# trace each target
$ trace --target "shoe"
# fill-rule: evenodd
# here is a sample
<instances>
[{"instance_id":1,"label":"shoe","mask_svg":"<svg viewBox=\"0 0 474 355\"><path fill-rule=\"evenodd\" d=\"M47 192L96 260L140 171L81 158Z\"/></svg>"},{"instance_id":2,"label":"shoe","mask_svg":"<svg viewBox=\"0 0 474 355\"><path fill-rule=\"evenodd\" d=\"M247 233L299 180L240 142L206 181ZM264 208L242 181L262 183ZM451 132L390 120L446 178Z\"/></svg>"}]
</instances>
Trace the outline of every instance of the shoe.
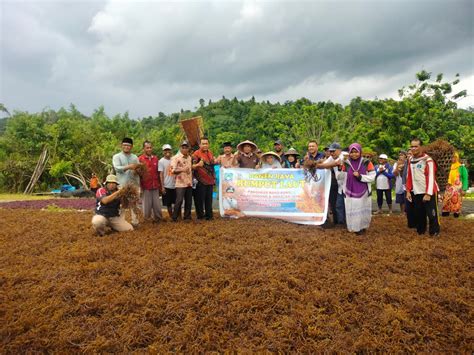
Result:
<instances>
[{"instance_id":1,"label":"shoe","mask_svg":"<svg viewBox=\"0 0 474 355\"><path fill-rule=\"evenodd\" d=\"M441 233L437 232L429 235L431 236L429 237L438 238L440 237L440 234Z\"/></svg>"},{"instance_id":2,"label":"shoe","mask_svg":"<svg viewBox=\"0 0 474 355\"><path fill-rule=\"evenodd\" d=\"M458 213L454 213L453 216L454 214L454 218L459 218L460 214Z\"/></svg>"}]
</instances>

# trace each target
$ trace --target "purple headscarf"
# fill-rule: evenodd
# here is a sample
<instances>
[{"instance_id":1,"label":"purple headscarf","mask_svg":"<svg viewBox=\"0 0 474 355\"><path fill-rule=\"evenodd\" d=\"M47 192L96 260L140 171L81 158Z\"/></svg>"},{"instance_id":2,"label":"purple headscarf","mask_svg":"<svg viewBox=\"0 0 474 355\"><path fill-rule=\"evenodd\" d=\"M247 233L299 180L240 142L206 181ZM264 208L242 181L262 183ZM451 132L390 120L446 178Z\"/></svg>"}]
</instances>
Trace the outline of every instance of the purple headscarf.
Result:
<instances>
[{"instance_id":1,"label":"purple headscarf","mask_svg":"<svg viewBox=\"0 0 474 355\"><path fill-rule=\"evenodd\" d=\"M352 143L349 148L349 153L354 149L360 153L360 157L354 160L349 157L348 164L346 186L346 194L348 197L359 198L363 196L368 190L368 184L360 181L352 174L356 171L363 175L367 172L366 166L362 162L362 149L361 145L357 143Z\"/></svg>"}]
</instances>

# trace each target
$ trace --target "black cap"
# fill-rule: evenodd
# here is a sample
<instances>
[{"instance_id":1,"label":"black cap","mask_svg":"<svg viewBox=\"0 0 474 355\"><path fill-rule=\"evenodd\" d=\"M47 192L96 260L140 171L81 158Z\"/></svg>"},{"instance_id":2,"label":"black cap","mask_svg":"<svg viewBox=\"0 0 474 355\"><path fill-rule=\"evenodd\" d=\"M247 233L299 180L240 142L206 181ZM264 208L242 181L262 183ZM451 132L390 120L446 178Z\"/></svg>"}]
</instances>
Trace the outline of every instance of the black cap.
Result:
<instances>
[{"instance_id":1,"label":"black cap","mask_svg":"<svg viewBox=\"0 0 474 355\"><path fill-rule=\"evenodd\" d=\"M224 147L232 147L232 143L230 142L225 142L221 145Z\"/></svg>"},{"instance_id":2,"label":"black cap","mask_svg":"<svg viewBox=\"0 0 474 355\"><path fill-rule=\"evenodd\" d=\"M325 151L329 150L329 147L327 146L322 149Z\"/></svg>"},{"instance_id":3,"label":"black cap","mask_svg":"<svg viewBox=\"0 0 474 355\"><path fill-rule=\"evenodd\" d=\"M281 139L280 141L279 139L275 141L274 144L275 145L283 145Z\"/></svg>"},{"instance_id":4,"label":"black cap","mask_svg":"<svg viewBox=\"0 0 474 355\"><path fill-rule=\"evenodd\" d=\"M329 146L329 150L332 151L338 150L342 148L341 147L339 143L335 142L333 143Z\"/></svg>"},{"instance_id":5,"label":"black cap","mask_svg":"<svg viewBox=\"0 0 474 355\"><path fill-rule=\"evenodd\" d=\"M133 145L133 139L126 137L122 139L122 143L130 144Z\"/></svg>"}]
</instances>

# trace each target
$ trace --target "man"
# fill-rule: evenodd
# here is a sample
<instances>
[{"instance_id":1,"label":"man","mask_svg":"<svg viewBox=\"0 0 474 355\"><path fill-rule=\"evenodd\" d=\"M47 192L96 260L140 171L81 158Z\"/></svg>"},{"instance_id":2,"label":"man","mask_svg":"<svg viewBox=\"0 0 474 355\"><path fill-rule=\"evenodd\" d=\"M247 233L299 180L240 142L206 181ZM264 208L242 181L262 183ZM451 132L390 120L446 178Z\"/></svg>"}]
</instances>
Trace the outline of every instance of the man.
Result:
<instances>
[{"instance_id":1,"label":"man","mask_svg":"<svg viewBox=\"0 0 474 355\"><path fill-rule=\"evenodd\" d=\"M308 150L306 154L304 156L300 163L303 167L304 162L308 160L314 161L318 161L319 160L324 159L324 154L318 152L318 144L316 141L312 140L308 142Z\"/></svg>"},{"instance_id":2,"label":"man","mask_svg":"<svg viewBox=\"0 0 474 355\"><path fill-rule=\"evenodd\" d=\"M408 228L415 229L417 228L416 218L415 213L415 209L413 201L410 201L406 199L406 186L408 170L409 164L410 166L409 161L413 156L412 152L410 146L407 150L407 158L402 174L402 184L405 191L405 212L407 219L407 224Z\"/></svg>"},{"instance_id":3,"label":"man","mask_svg":"<svg viewBox=\"0 0 474 355\"><path fill-rule=\"evenodd\" d=\"M106 179L105 186L98 189L96 195L96 203L95 214L92 219L92 225L98 235L103 237L106 227L108 226L114 230L120 232L133 230L133 226L126 221L120 214L120 192L118 189L118 181L116 175L108 175Z\"/></svg>"},{"instance_id":4,"label":"man","mask_svg":"<svg viewBox=\"0 0 474 355\"><path fill-rule=\"evenodd\" d=\"M344 196L342 191L343 187L343 180L337 178L339 171L338 167L342 165L344 158L342 154L342 150L340 144L336 142L334 142L327 148L330 153L330 157L317 165L317 168L330 169L331 173L331 185L329 197L329 205L332 213L334 225L345 223L345 217Z\"/></svg>"},{"instance_id":5,"label":"man","mask_svg":"<svg viewBox=\"0 0 474 355\"><path fill-rule=\"evenodd\" d=\"M163 156L159 161L158 166L158 170L160 175L160 179L162 183L162 188L163 204L166 205L168 212L170 218L172 218L173 212L173 206L176 200L176 188L175 184L176 180L175 176L171 172L170 164L171 162L172 148L170 144L166 144L162 146Z\"/></svg>"},{"instance_id":6,"label":"man","mask_svg":"<svg viewBox=\"0 0 474 355\"><path fill-rule=\"evenodd\" d=\"M238 152L235 156L235 165L240 168L244 168L255 169L259 163L259 159L255 153L258 149L256 144L248 140L242 142L237 145Z\"/></svg>"},{"instance_id":7,"label":"man","mask_svg":"<svg viewBox=\"0 0 474 355\"><path fill-rule=\"evenodd\" d=\"M375 166L376 174L376 180L377 200L378 208L377 215L382 213L383 200L384 194L389 210L389 214L392 214L392 196L391 194L393 174L392 167L388 162L388 156L385 154L381 154L379 157L379 164Z\"/></svg>"},{"instance_id":8,"label":"man","mask_svg":"<svg viewBox=\"0 0 474 355\"><path fill-rule=\"evenodd\" d=\"M393 166L393 174L395 178L395 191L396 201L394 201L400 205L400 211L402 214L405 213L405 198L406 194L405 187L403 183L403 172L407 163L407 152L402 150L399 153L399 157L397 161Z\"/></svg>"},{"instance_id":9,"label":"man","mask_svg":"<svg viewBox=\"0 0 474 355\"><path fill-rule=\"evenodd\" d=\"M411 139L411 151L413 156L409 159L408 166L406 186L406 199L414 204L414 215L418 234L423 235L426 231L428 217L429 223L429 234L433 237L439 237L440 229L439 221L438 217L437 194L439 190L435 177L436 171L436 165L432 158L422 151L422 141L418 138Z\"/></svg>"},{"instance_id":10,"label":"man","mask_svg":"<svg viewBox=\"0 0 474 355\"><path fill-rule=\"evenodd\" d=\"M203 137L200 142L199 149L193 153L193 163L192 168L194 171L195 177L197 180L195 205L197 218L200 219L213 220L212 202L213 198L213 189L216 181L214 171L215 160L213 155L209 148L209 141L207 137Z\"/></svg>"},{"instance_id":11,"label":"man","mask_svg":"<svg viewBox=\"0 0 474 355\"><path fill-rule=\"evenodd\" d=\"M159 222L162 218L162 208L160 199L161 183L158 171L158 158L153 153L153 147L151 142L145 141L143 144L143 153L139 158L140 162L146 165L147 169L147 173L140 180L142 192L142 206L144 218L146 220L151 218L153 213L153 218L155 222Z\"/></svg>"},{"instance_id":12,"label":"man","mask_svg":"<svg viewBox=\"0 0 474 355\"><path fill-rule=\"evenodd\" d=\"M138 174L136 174L135 170L138 166L139 162L138 158L135 154L131 153L133 146L133 140L127 137L123 138L121 147L123 152L118 153L113 156L113 166L120 186L124 186L127 184L132 184L139 187L140 181ZM138 226L138 218L136 212L137 206L130 206L131 220L132 224L134 227Z\"/></svg>"},{"instance_id":13,"label":"man","mask_svg":"<svg viewBox=\"0 0 474 355\"><path fill-rule=\"evenodd\" d=\"M235 167L234 162L235 155L232 152L232 146L231 142L224 142L223 145L223 150L224 154L218 156L216 163L217 164L224 168L231 168Z\"/></svg>"},{"instance_id":14,"label":"man","mask_svg":"<svg viewBox=\"0 0 474 355\"><path fill-rule=\"evenodd\" d=\"M327 146L323 148L324 159L327 159L331 157L331 153L328 146Z\"/></svg>"},{"instance_id":15,"label":"man","mask_svg":"<svg viewBox=\"0 0 474 355\"><path fill-rule=\"evenodd\" d=\"M180 147L180 152L171 159L170 167L171 173L175 176L176 198L175 204L172 216L173 221L176 223L180 214L182 205L184 199L184 220L191 220L192 192L192 183L193 179L192 172L192 159L189 153L190 146L187 141L183 141Z\"/></svg>"},{"instance_id":16,"label":"man","mask_svg":"<svg viewBox=\"0 0 474 355\"><path fill-rule=\"evenodd\" d=\"M284 154L283 145L281 141L282 140L276 140L274 143L274 151L280 158L281 164L283 167L286 163L286 155Z\"/></svg>"}]
</instances>

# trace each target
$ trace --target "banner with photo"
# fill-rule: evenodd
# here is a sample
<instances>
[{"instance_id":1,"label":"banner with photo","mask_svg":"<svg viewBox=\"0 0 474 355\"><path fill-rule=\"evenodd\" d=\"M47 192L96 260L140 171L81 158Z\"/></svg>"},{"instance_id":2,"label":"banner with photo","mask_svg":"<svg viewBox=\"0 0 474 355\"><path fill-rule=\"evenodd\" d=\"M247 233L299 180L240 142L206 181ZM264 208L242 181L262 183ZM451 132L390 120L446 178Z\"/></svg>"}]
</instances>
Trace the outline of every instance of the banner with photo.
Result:
<instances>
[{"instance_id":1,"label":"banner with photo","mask_svg":"<svg viewBox=\"0 0 474 355\"><path fill-rule=\"evenodd\" d=\"M237 218L248 216L255 217L275 218L301 224L320 225L326 221L328 210L328 203L331 180L330 170L326 169L311 170L295 169L247 169L235 168L229 169L221 168L219 183L219 201L220 215L224 217Z\"/></svg>"}]
</instances>

